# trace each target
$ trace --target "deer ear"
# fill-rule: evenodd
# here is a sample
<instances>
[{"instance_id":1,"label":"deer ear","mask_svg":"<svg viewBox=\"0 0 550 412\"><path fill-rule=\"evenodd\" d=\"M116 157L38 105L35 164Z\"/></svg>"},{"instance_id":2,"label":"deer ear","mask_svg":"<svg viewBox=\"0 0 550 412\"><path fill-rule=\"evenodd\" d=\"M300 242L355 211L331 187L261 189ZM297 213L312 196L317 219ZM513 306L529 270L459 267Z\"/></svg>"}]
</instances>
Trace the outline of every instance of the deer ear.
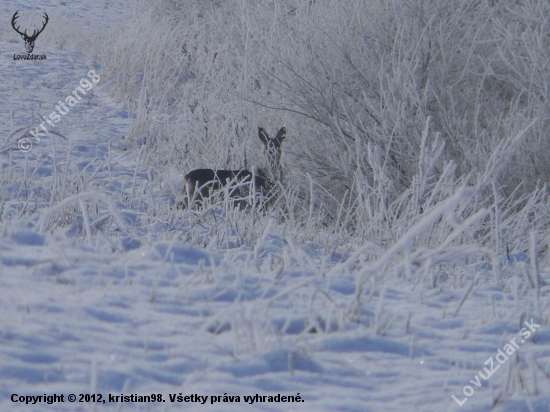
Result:
<instances>
[{"instance_id":1,"label":"deer ear","mask_svg":"<svg viewBox=\"0 0 550 412\"><path fill-rule=\"evenodd\" d=\"M280 144L286 137L286 128L284 127L282 127L278 132L275 138L275 140L277 140Z\"/></svg>"},{"instance_id":2,"label":"deer ear","mask_svg":"<svg viewBox=\"0 0 550 412\"><path fill-rule=\"evenodd\" d=\"M264 129L260 127L259 130L259 136L260 140L265 144L263 145L268 145L269 139L269 137L267 133Z\"/></svg>"},{"instance_id":3,"label":"deer ear","mask_svg":"<svg viewBox=\"0 0 550 412\"><path fill-rule=\"evenodd\" d=\"M21 37L24 41L25 39L25 35L23 34L21 34Z\"/></svg>"}]
</instances>

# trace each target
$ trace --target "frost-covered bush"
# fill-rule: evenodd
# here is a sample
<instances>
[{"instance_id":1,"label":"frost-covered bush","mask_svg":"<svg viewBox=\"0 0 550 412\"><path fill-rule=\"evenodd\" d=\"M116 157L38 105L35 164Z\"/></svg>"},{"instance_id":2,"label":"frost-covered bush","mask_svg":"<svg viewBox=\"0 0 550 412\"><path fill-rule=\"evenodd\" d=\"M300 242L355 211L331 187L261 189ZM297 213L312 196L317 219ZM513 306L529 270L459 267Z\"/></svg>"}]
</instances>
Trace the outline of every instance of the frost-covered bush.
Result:
<instances>
[{"instance_id":1,"label":"frost-covered bush","mask_svg":"<svg viewBox=\"0 0 550 412\"><path fill-rule=\"evenodd\" d=\"M220 2L165 1L153 7L145 1L139 10L140 25L124 27L105 57L104 68L115 77L114 91L130 97L137 115L132 136L139 142L146 142L156 160L182 172L194 167L241 168L264 162L254 136L257 125L274 128L286 124L291 140L285 156L289 186L300 199L310 201L324 212L322 221L343 223L338 217L344 207L347 212L346 225L360 226L367 208L375 215L417 184L429 193L435 181L448 172L456 179L467 176L471 184L494 181L508 195L521 183L523 193L533 190L538 180L548 180L546 161L548 66L549 4L543 1L458 2L453 0L384 2L357 0L320 0L309 2L278 2L239 0ZM497 147L502 157L498 168L485 173ZM500 146L521 134L513 148ZM416 209L424 209L421 196ZM431 118L428 135L422 137ZM427 155L430 161L429 170L425 170Z\"/></svg>"}]
</instances>

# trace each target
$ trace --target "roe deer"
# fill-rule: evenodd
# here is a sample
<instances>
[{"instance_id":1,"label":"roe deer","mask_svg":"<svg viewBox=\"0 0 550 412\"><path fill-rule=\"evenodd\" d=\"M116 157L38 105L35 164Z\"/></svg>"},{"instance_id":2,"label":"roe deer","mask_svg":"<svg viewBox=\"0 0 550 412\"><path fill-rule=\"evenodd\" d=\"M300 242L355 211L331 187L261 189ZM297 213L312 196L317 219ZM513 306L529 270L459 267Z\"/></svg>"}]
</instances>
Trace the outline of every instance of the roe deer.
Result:
<instances>
[{"instance_id":1,"label":"roe deer","mask_svg":"<svg viewBox=\"0 0 550 412\"><path fill-rule=\"evenodd\" d=\"M262 204L269 203L275 196L277 183L282 180L283 175L280 162L281 152L281 145L286 136L286 130L283 126L274 138L270 138L264 128L259 128L259 137L263 144L268 160L268 166L267 170L258 169L256 173L245 169L237 170L196 169L184 175L184 194L185 198L184 206L192 205L197 200L202 200L210 197L212 193L226 187L230 198L244 198L259 193L263 199Z\"/></svg>"}]
</instances>

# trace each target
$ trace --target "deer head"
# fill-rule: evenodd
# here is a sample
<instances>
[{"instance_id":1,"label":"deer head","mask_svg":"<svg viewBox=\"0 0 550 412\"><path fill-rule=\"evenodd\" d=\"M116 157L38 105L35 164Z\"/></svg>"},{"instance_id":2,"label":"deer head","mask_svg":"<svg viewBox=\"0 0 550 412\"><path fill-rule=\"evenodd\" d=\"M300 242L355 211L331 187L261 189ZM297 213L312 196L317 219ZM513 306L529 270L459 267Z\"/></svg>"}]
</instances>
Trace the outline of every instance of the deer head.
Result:
<instances>
[{"instance_id":1,"label":"deer head","mask_svg":"<svg viewBox=\"0 0 550 412\"><path fill-rule=\"evenodd\" d=\"M286 130L283 126L278 132L274 138L270 138L265 130L260 127L259 130L259 137L264 146L265 152L268 159L268 172L271 178L276 181L281 181L283 177L281 165L281 146L283 141L286 137Z\"/></svg>"},{"instance_id":2,"label":"deer head","mask_svg":"<svg viewBox=\"0 0 550 412\"><path fill-rule=\"evenodd\" d=\"M49 19L48 14L44 13L45 20L41 29L37 30L34 30L31 36L28 35L26 29L24 33L19 30L20 26L16 26L16 21L18 17L18 11L16 11L12 18L12 22L11 23L14 30L19 33L25 42L25 46L27 53L31 54L34 48L35 41L39 34L43 31L47 24Z\"/></svg>"}]
</instances>

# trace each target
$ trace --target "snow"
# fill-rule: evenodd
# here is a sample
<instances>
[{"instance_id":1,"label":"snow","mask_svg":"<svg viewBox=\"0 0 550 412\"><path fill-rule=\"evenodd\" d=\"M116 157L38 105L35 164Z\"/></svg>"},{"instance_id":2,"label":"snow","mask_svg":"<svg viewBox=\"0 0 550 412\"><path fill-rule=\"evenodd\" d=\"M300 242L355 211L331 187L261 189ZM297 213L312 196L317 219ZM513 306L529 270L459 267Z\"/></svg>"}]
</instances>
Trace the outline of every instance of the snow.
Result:
<instances>
[{"instance_id":1,"label":"snow","mask_svg":"<svg viewBox=\"0 0 550 412\"><path fill-rule=\"evenodd\" d=\"M394 272L381 281L378 272L428 224L453 209L443 205L365 272L354 270L354 258L344 252L324 257L322 247L314 243L293 243L276 229L249 245L226 240L222 243L205 228L202 248L168 236L173 227L169 222L147 222L148 208L169 206L164 190L151 181L146 169L138 167L141 156L123 144L131 120L122 103L111 100L103 79L52 129L57 133L46 136L26 153L15 149L20 132L7 139L19 127L35 128L59 101L69 95L91 69L102 71L78 52L43 46L38 37L35 53L47 53L47 62L12 61L11 54L24 52L22 40L8 29L0 34L2 80L0 80L2 141L0 189L2 223L0 237L0 411L347 411L548 411L550 407L550 381L533 379L533 372L550 358L550 331L539 315L548 308L548 287L542 278L539 312L534 305L533 293L516 279L531 268L530 256L519 251L500 258L501 272L520 274L505 287L495 286L492 262L478 262L473 255L469 277L453 288L406 281L413 268ZM130 19L132 13L116 2L43 2L34 6L51 14L69 13L100 23L102 15ZM469 383L485 366L484 362L517 335L527 320L542 325L498 371L479 388ZM67 402L68 394L132 395L162 394L163 403ZM27 396L64 394L66 402L28 404L11 402L12 394ZM245 402L244 396L301 396L301 402ZM491 407L495 395L510 385L520 387L524 379L526 390ZM353 322L344 316L360 286L365 291ZM169 395L206 396L206 403L171 401ZM10 0L2 8L5 23L19 5ZM463 399L466 384L475 391L461 408L450 396ZM100 206L96 217L82 212L87 201ZM89 236L93 228L104 227L105 237ZM240 396L240 402L224 402L223 395ZM71 219L67 207L77 211L79 219Z\"/></svg>"}]
</instances>

